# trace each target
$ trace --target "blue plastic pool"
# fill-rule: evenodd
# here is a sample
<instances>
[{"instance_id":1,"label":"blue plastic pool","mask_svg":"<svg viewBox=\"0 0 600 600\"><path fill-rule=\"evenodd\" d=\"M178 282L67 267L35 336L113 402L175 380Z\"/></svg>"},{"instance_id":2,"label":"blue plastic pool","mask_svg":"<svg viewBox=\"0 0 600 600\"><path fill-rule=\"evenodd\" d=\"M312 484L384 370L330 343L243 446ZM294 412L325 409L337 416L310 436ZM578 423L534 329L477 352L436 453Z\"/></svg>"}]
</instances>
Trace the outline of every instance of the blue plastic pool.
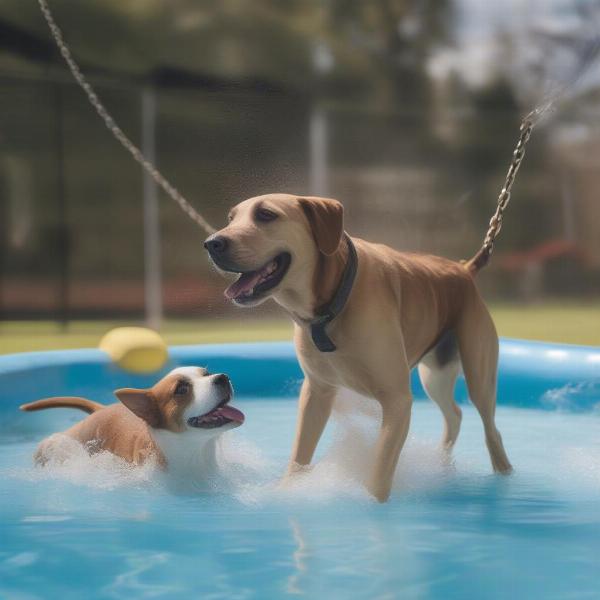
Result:
<instances>
[{"instance_id":1,"label":"blue plastic pool","mask_svg":"<svg viewBox=\"0 0 600 600\"><path fill-rule=\"evenodd\" d=\"M41 470L31 465L31 452L42 437L82 417L81 413L62 409L31 414L18 413L17 405L44 395L75 394L112 402L111 390L124 385L147 385L159 376L131 376L114 367L103 353L94 350L0 356L0 599L187 598L275 598L300 595L313 598L560 599L600 598L600 349L502 341L498 423L516 472L510 477L492 476L479 420L470 405L463 404L465 419L451 465L435 449L443 425L437 407L428 402L415 402L410 438L402 455L391 501L383 506L371 501L358 481L376 426L373 417L342 409L321 444L319 465L287 489L276 485L289 453L300 373L290 344L237 345L172 348L170 365L197 364L230 374L238 391L237 405L247 414L246 425L223 436L218 468L204 477L204 486L172 479L149 468L129 468L109 456L76 454L64 465ZM357 399L345 396L339 402L342 408L353 406ZM464 383L459 383L459 396L464 400ZM424 397L415 381L415 396Z\"/></svg>"}]
</instances>

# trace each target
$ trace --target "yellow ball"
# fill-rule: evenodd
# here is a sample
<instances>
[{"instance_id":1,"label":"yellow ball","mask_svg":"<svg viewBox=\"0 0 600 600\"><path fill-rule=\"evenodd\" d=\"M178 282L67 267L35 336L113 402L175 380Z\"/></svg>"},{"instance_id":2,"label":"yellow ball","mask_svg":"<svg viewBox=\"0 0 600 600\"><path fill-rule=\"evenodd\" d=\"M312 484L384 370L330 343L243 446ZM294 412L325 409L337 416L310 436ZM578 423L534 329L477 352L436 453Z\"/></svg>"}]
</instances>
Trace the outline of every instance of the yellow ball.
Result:
<instances>
[{"instance_id":1,"label":"yellow ball","mask_svg":"<svg viewBox=\"0 0 600 600\"><path fill-rule=\"evenodd\" d=\"M155 331L140 327L120 327L111 330L103 336L99 344L99 348L107 353L113 361L125 370L136 373L148 373L161 369L168 359L168 348L161 336Z\"/></svg>"}]
</instances>

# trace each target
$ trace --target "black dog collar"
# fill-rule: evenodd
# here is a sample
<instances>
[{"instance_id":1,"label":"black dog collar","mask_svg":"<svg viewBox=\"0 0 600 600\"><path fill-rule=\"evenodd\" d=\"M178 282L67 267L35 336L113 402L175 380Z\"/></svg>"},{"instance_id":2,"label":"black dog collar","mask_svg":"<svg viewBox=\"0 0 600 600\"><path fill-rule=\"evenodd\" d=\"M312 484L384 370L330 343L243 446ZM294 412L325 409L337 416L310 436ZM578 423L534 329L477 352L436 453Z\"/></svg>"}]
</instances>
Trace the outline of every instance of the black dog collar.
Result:
<instances>
[{"instance_id":1,"label":"black dog collar","mask_svg":"<svg viewBox=\"0 0 600 600\"><path fill-rule=\"evenodd\" d=\"M339 286L330 302L319 308L317 312L317 316L309 322L312 340L319 351L324 352L332 352L336 350L336 346L326 332L327 325L335 319L342 311L346 305L352 290L357 271L358 261L356 249L350 237L344 232L344 236L348 249L348 259Z\"/></svg>"}]
</instances>

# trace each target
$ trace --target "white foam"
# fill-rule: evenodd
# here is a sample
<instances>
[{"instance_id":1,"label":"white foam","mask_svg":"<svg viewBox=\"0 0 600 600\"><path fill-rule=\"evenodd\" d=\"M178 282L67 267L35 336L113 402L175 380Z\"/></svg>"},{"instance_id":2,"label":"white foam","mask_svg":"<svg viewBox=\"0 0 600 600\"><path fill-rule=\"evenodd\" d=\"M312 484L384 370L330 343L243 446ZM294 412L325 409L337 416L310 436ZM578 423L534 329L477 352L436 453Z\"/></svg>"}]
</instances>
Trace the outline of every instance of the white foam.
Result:
<instances>
[{"instance_id":1,"label":"white foam","mask_svg":"<svg viewBox=\"0 0 600 600\"><path fill-rule=\"evenodd\" d=\"M99 489L112 489L124 486L137 486L151 482L157 470L157 464L153 461L149 461L142 466L135 466L120 458L106 451L90 454L84 445L70 437L63 434L55 434L46 439L46 447L48 462L43 466L34 466L30 468L13 472L15 476L31 481L50 480L63 480L73 483Z\"/></svg>"},{"instance_id":2,"label":"white foam","mask_svg":"<svg viewBox=\"0 0 600 600\"><path fill-rule=\"evenodd\" d=\"M45 443L45 452L51 459L43 466L20 470L17 476L31 481L60 480L97 489L108 490L124 487L157 486L175 493L222 493L230 495L247 504L262 504L270 502L329 502L343 497L369 501L373 500L364 487L368 480L379 423L378 404L355 394L347 393L336 404L334 437L323 457L308 470L283 481L287 456L275 460L246 438L242 430L235 430L224 434L217 439L213 460L198 461L198 473L177 472L165 473L152 461L142 466L134 466L108 452L89 453L85 446L63 434L53 434ZM453 472L446 453L439 450L435 441L410 436L402 453L394 483L394 490L420 491L440 484Z\"/></svg>"},{"instance_id":3,"label":"white foam","mask_svg":"<svg viewBox=\"0 0 600 600\"><path fill-rule=\"evenodd\" d=\"M575 384L569 383L559 388L548 389L543 395L541 399L542 403L554 409L565 411L569 411L574 407L578 407L578 398L590 395L596 391L598 384L594 382L580 382Z\"/></svg>"},{"instance_id":4,"label":"white foam","mask_svg":"<svg viewBox=\"0 0 600 600\"><path fill-rule=\"evenodd\" d=\"M52 436L53 456L46 466L15 469L9 474L32 481L58 480L103 490L146 487L152 494L158 490L199 494L222 494L248 505L263 505L271 503L322 504L346 498L361 502L373 502L364 485L369 478L380 419L375 404L356 396L349 396L336 410L333 436L320 442L321 455L310 469L283 481L288 455L288 438L278 429L279 438L263 450L250 440L242 427L217 438L214 460L201 463L203 471L196 473L165 473L152 462L138 468L106 452L90 455L84 446L61 434ZM501 409L498 416L507 451L516 469L516 482L527 487L543 481L577 493L589 491L595 498L600 491L600 448L593 433L600 422L594 412L581 415L512 409ZM417 403L411 432L400 458L393 485L394 497L425 493L474 475L484 480L491 472L479 417L472 407L464 406L463 430L455 453L456 462L438 447L443 419L434 405ZM545 399L561 406L564 392L567 396L579 390L557 390L557 397ZM260 423L266 427L281 427L283 412L272 423L266 418ZM289 419L293 419L295 412L290 404ZM268 409L257 409L257 416Z\"/></svg>"},{"instance_id":5,"label":"white foam","mask_svg":"<svg viewBox=\"0 0 600 600\"><path fill-rule=\"evenodd\" d=\"M379 427L379 413L378 404L354 393L347 393L336 403L334 415L336 424L332 442L323 457L310 467L288 478L282 478L286 464L261 463L262 455L256 450L253 467L259 476L257 481L241 484L235 491L236 498L245 503L284 502L329 502L342 498L351 498L357 500L374 501L364 486L368 480L374 456L374 449ZM409 435L406 445L402 452L394 480L393 489L412 492L419 492L441 485L456 472L448 453L439 448L438 441L419 438ZM230 455L235 461L236 452Z\"/></svg>"},{"instance_id":6,"label":"white foam","mask_svg":"<svg viewBox=\"0 0 600 600\"><path fill-rule=\"evenodd\" d=\"M90 453L86 447L71 437L60 433L52 435L44 441L47 462L42 466L36 465L26 468L16 468L8 470L7 475L32 482L43 481L65 481L70 483L103 490L111 490L119 488L159 486L175 492L205 491L230 492L250 484L262 483L273 478L275 472L273 463L263 456L257 447L234 433L225 433L217 442L216 460L198 461L197 465L201 470L195 473L165 473L155 461L150 460L140 466L133 465L107 451Z\"/></svg>"}]
</instances>

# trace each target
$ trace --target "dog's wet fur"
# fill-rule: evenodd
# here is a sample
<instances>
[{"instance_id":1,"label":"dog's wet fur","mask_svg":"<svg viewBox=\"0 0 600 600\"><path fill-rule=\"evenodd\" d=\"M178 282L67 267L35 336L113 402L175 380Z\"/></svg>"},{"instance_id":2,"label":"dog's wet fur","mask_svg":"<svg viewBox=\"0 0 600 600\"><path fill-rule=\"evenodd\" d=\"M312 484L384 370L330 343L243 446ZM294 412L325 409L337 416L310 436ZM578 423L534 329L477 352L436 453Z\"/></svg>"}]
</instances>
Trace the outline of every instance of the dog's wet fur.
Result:
<instances>
[{"instance_id":1,"label":"dog's wet fur","mask_svg":"<svg viewBox=\"0 0 600 600\"><path fill-rule=\"evenodd\" d=\"M374 398L382 407L382 421L371 478L366 485L380 502L388 498L397 461L408 432L411 410L410 370L417 365L426 394L439 405L445 420L443 447L449 450L457 439L462 414L452 395L456 379L462 367L471 397L481 416L493 469L504 474L512 470L495 423L498 340L494 324L473 280L481 261L461 263L435 256L398 252L386 246L351 237L358 255L358 269L353 289L342 313L328 327L328 333L338 350L322 354L311 341L310 323L319 308L329 302L337 289L347 261L342 203L332 199L278 194L271 194L246 200L231 208L228 225L206 240L205 245L215 265L226 274L237 273L239 278L226 290L226 296L239 306L254 306L272 297L295 321L295 346L305 377L301 392L297 432L290 461L289 476L308 465L327 421L338 389L345 387ZM282 268L281 256L288 257Z\"/></svg>"},{"instance_id":2,"label":"dog's wet fur","mask_svg":"<svg viewBox=\"0 0 600 600\"><path fill-rule=\"evenodd\" d=\"M242 424L245 416L229 404L233 396L233 389L229 378L223 374L210 374L206 369L198 367L180 367L173 370L152 387L147 389L122 388L114 392L120 403L105 405L81 397L53 397L22 405L21 410L29 412L52 408L76 408L89 413L87 417L62 433L79 442L92 453L107 451L133 464L140 465L151 459L164 467L174 467L173 463L202 452L203 446L217 435ZM43 465L54 459L55 437L51 436L41 442L34 456L35 463Z\"/></svg>"}]
</instances>

